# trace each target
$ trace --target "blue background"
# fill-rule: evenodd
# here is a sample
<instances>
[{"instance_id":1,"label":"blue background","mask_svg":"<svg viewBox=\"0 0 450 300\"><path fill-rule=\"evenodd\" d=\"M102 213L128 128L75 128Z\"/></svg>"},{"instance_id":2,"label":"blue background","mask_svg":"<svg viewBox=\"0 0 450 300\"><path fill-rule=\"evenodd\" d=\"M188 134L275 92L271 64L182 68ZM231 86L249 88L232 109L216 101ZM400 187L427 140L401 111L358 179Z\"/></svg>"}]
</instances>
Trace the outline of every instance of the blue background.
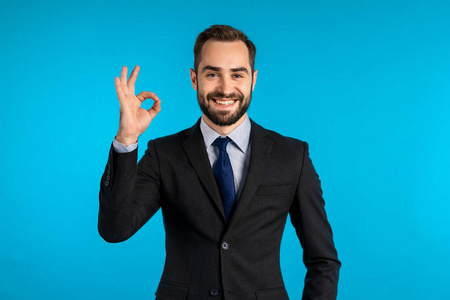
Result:
<instances>
[{"instance_id":1,"label":"blue background","mask_svg":"<svg viewBox=\"0 0 450 300\"><path fill-rule=\"evenodd\" d=\"M164 259L164 236L160 212L129 240L119 244L107 244L97 234L98 191L110 144L118 128L119 107L113 82L123 66L141 65L136 91L153 90L162 100L162 111L141 138L140 156L148 139L170 134L190 126L199 118L200 112L189 78L189 69L194 64L192 51L196 35L211 24L229 24L243 30L257 45L256 67L260 72L249 113L252 118L263 126L308 142L313 161L322 180L326 206L342 263L338 299L450 299L448 286L450 263L449 178L450 2L433 0L357 1L142 1L0 1L0 124L1 128L0 185L0 299L152 299L162 271ZM281 261L286 286L292 299L300 299L305 271L301 259L301 247L289 222L282 245Z\"/></svg>"}]
</instances>

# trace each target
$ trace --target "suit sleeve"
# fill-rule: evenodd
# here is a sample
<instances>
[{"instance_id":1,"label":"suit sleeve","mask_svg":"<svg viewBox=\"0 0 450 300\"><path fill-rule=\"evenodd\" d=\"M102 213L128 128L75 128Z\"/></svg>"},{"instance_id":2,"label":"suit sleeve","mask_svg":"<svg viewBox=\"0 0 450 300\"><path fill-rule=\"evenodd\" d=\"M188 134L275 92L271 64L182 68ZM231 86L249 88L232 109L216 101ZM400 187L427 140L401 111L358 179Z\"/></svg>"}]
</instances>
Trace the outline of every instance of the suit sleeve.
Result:
<instances>
[{"instance_id":1,"label":"suit sleeve","mask_svg":"<svg viewBox=\"0 0 450 300\"><path fill-rule=\"evenodd\" d=\"M150 141L145 154L137 165L137 149L127 153L117 153L111 145L107 164L101 180L99 199L98 231L102 238L108 242L120 242L129 238L141 228L158 210L160 206L160 190L159 167L154 141Z\"/></svg>"},{"instance_id":2,"label":"suit sleeve","mask_svg":"<svg viewBox=\"0 0 450 300\"><path fill-rule=\"evenodd\" d=\"M302 300L309 300L317 299L326 300L337 299L337 286L339 275L339 269L341 264L337 256L337 252L334 245L332 230L328 221L325 209L325 204L322 194L320 179L314 168L311 160L309 156L308 144L304 142L304 153L301 173L294 201L290 210L291 221L295 228L303 249L303 260L307 270Z\"/></svg>"}]
</instances>

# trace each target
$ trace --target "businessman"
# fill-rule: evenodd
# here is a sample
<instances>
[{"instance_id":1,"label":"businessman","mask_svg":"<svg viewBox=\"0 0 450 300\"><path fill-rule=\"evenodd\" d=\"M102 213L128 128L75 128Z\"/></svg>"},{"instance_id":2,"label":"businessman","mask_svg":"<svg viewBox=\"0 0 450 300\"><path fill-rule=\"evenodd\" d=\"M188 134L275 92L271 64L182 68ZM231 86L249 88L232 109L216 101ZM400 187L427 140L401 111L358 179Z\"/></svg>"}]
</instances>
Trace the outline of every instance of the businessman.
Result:
<instances>
[{"instance_id":1,"label":"businessman","mask_svg":"<svg viewBox=\"0 0 450 300\"><path fill-rule=\"evenodd\" d=\"M161 101L154 93L144 91L135 96L134 87L140 67L135 67L127 81L127 67L115 81L120 107L120 125L110 150L107 164L101 180L98 230L101 236L108 242L120 242L129 238L138 230L161 208L166 232L166 259L163 273L156 294L156 300L206 299L243 300L251 299L278 300L289 299L282 279L279 260L281 240L288 214L303 248L303 260L307 270L302 299L336 299L340 264L333 241L332 231L326 216L320 181L309 157L308 146L305 142L282 136L255 123L247 115L258 73L255 69L256 48L243 32L226 25L213 25L198 35L194 48L194 68L189 71L193 88L197 91L197 99L203 114L194 126L178 133L149 141L145 154L137 164L137 138L144 132L160 110ZM154 101L152 108L146 110L140 107L147 98Z\"/></svg>"}]
</instances>

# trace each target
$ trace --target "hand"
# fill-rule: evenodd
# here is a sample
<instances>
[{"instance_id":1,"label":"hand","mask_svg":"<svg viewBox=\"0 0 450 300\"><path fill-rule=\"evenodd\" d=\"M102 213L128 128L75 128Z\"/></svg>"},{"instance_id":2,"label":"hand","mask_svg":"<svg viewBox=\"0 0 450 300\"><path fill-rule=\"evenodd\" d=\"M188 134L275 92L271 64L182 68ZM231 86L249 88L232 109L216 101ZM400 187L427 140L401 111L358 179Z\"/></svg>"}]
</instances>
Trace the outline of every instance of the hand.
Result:
<instances>
[{"instance_id":1,"label":"hand","mask_svg":"<svg viewBox=\"0 0 450 300\"><path fill-rule=\"evenodd\" d=\"M121 73L121 77L115 77L115 85L117 94L120 104L120 123L118 132L116 138L116 140L123 144L127 145L137 142L138 137L146 130L153 119L161 110L160 104L161 100L154 93L145 91L141 92L139 95L135 96L135 84L139 71L139 66L135 67L127 82L127 67L124 66ZM147 110L141 108L141 103L150 98L155 101L151 108Z\"/></svg>"}]
</instances>

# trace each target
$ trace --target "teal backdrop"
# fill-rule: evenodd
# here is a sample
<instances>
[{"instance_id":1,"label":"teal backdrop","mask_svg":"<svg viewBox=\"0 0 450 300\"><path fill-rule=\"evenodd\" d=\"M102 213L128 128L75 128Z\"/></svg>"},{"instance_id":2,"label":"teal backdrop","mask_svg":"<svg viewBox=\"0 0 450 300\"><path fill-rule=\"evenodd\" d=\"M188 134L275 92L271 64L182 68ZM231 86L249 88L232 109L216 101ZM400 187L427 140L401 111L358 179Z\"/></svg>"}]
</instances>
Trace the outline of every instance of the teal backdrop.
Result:
<instances>
[{"instance_id":1,"label":"teal backdrop","mask_svg":"<svg viewBox=\"0 0 450 300\"><path fill-rule=\"evenodd\" d=\"M141 67L136 89L154 91L162 100L162 111L140 139L139 155L143 154L147 140L176 132L192 125L201 115L190 83L189 70L193 65L193 44L198 33L213 24L229 24L245 31L257 46L256 67L259 71L249 115L264 127L309 142L312 159L322 180L327 211L342 265L338 300L415 299L449 299L450 207L449 201L450 91L450 2L445 0L306 1L22 1L0 0L0 108L1 144L0 167L0 299L153 299L164 262L164 233L160 212L127 242L108 245L97 233L98 191L109 148L118 127L119 107L113 82L123 65ZM290 299L300 299L305 271L299 242L288 222L282 245L281 265Z\"/></svg>"}]
</instances>

